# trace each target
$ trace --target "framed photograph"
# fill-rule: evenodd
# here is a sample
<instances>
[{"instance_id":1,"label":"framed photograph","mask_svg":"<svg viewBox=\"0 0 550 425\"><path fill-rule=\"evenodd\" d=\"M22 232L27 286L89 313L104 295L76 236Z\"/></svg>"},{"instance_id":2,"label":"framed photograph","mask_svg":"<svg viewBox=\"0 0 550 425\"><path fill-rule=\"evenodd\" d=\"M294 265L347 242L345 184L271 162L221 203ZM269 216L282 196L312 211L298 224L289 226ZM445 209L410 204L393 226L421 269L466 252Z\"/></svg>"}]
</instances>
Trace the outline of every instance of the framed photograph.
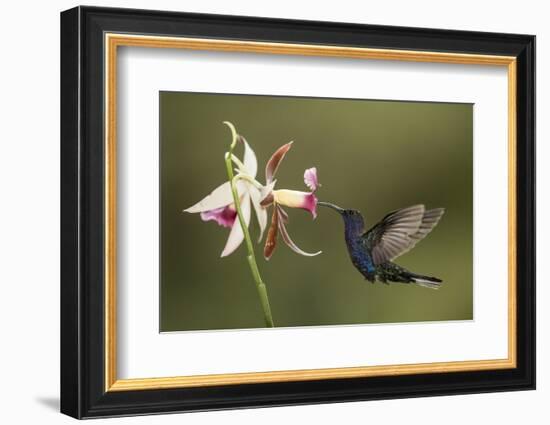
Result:
<instances>
[{"instance_id":1,"label":"framed photograph","mask_svg":"<svg viewBox=\"0 0 550 425\"><path fill-rule=\"evenodd\" d=\"M81 418L531 389L535 388L535 109L535 36L87 7L78 7L61 13L61 191L62 195L61 362L61 412Z\"/></svg>"}]
</instances>

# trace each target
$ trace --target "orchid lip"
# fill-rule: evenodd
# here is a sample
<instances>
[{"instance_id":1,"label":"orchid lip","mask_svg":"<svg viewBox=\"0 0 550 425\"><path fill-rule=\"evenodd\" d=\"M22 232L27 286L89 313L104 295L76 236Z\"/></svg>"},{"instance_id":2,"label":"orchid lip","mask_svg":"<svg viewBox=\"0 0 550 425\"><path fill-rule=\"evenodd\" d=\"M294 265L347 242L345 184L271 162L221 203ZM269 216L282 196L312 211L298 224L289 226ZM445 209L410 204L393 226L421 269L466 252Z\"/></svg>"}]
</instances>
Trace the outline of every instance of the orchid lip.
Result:
<instances>
[{"instance_id":1,"label":"orchid lip","mask_svg":"<svg viewBox=\"0 0 550 425\"><path fill-rule=\"evenodd\" d=\"M304 209L310 212L313 216L315 218L317 214L316 211L317 199L314 193L310 192L306 192L291 190L282 189L280 190L274 190L272 193L274 198L274 202L278 204L292 208L299 208Z\"/></svg>"},{"instance_id":2,"label":"orchid lip","mask_svg":"<svg viewBox=\"0 0 550 425\"><path fill-rule=\"evenodd\" d=\"M237 215L236 209L231 205L229 206L220 208L208 211L201 212L200 214L202 221L214 221L221 226L230 228L234 225Z\"/></svg>"}]
</instances>

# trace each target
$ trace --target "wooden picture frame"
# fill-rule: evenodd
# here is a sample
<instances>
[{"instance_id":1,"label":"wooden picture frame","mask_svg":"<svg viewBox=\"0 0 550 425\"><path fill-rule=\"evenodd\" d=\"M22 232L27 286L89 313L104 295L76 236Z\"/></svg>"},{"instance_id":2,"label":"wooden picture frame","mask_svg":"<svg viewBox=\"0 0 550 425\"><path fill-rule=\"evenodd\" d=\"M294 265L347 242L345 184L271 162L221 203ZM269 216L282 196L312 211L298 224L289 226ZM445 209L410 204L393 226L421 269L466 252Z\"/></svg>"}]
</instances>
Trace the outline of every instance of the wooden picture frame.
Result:
<instances>
[{"instance_id":1,"label":"wooden picture frame","mask_svg":"<svg viewBox=\"0 0 550 425\"><path fill-rule=\"evenodd\" d=\"M77 418L82 418L236 408L533 389L535 383L535 36L286 20L108 8L78 7L61 13L61 222L61 412ZM506 67L508 74L508 180L508 226L508 357L504 359L338 368L135 379L118 379L116 368L116 195L117 50L122 46L222 51L460 64L480 64Z\"/></svg>"}]
</instances>

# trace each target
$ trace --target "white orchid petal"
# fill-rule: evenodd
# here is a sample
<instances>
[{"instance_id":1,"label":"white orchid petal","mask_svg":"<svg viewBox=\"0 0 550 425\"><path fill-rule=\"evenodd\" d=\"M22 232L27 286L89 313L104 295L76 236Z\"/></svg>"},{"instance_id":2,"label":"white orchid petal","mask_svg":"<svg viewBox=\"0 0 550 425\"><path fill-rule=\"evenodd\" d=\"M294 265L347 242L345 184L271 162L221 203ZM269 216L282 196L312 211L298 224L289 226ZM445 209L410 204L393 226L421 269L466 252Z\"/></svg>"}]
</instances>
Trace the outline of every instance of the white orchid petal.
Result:
<instances>
[{"instance_id":1,"label":"white orchid petal","mask_svg":"<svg viewBox=\"0 0 550 425\"><path fill-rule=\"evenodd\" d=\"M229 182L225 182L212 191L210 194L194 205L184 210L185 212L192 213L199 213L218 209L224 207L233 203L233 198L230 184ZM237 190L240 197L245 192L246 188L245 184L240 181L237 184Z\"/></svg>"},{"instance_id":2,"label":"white orchid petal","mask_svg":"<svg viewBox=\"0 0 550 425\"><path fill-rule=\"evenodd\" d=\"M244 156L243 163L245 167L247 175L248 174L255 179L258 167L256 155L250 146L245 139L241 135L241 140L243 141L244 147Z\"/></svg>"},{"instance_id":3,"label":"white orchid petal","mask_svg":"<svg viewBox=\"0 0 550 425\"><path fill-rule=\"evenodd\" d=\"M260 190L253 186L249 186L248 188L252 203L255 210L256 215L260 229L260 235L258 241L259 243L262 240L264 231L267 226L267 210L260 205L261 197L262 196Z\"/></svg>"},{"instance_id":4,"label":"white orchid petal","mask_svg":"<svg viewBox=\"0 0 550 425\"><path fill-rule=\"evenodd\" d=\"M277 209L279 213L279 215L284 224L287 224L289 220L289 217L287 212L279 205L277 205Z\"/></svg>"},{"instance_id":5,"label":"white orchid petal","mask_svg":"<svg viewBox=\"0 0 550 425\"><path fill-rule=\"evenodd\" d=\"M243 230L240 224L240 220L237 218L234 223L229 235L227 242L221 255L221 257L225 257L229 255L235 251L240 245L244 239L244 235ZM240 201L241 205L241 209L247 228L249 224L251 212L250 199L248 192L245 192Z\"/></svg>"},{"instance_id":6,"label":"white orchid petal","mask_svg":"<svg viewBox=\"0 0 550 425\"><path fill-rule=\"evenodd\" d=\"M315 253L309 253L304 251L297 246L290 237L285 226L284 222L279 215L278 225L279 231L285 243L295 252L303 256L307 256L311 257L316 256L322 253L322 250Z\"/></svg>"}]
</instances>

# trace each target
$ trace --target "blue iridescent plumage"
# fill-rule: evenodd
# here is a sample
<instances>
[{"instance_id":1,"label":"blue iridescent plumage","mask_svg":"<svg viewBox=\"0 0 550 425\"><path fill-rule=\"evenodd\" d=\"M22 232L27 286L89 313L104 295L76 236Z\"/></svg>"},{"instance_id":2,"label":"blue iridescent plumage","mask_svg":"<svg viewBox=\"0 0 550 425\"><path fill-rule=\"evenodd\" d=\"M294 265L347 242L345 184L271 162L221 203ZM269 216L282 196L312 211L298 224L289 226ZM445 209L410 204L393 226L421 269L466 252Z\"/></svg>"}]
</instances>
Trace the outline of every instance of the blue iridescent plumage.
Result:
<instances>
[{"instance_id":1,"label":"blue iridescent plumage","mask_svg":"<svg viewBox=\"0 0 550 425\"><path fill-rule=\"evenodd\" d=\"M424 205L418 205L394 211L388 214L377 224L365 232L363 215L357 210L343 209L333 204L319 201L318 205L329 207L341 214L344 222L346 244L352 263L366 279L373 283L377 280L386 283L391 282L412 283L431 288L438 288L442 280L438 278L414 273L392 262L392 260L413 248L416 243L422 239L436 226L444 212L443 208L426 210Z\"/></svg>"}]
</instances>

